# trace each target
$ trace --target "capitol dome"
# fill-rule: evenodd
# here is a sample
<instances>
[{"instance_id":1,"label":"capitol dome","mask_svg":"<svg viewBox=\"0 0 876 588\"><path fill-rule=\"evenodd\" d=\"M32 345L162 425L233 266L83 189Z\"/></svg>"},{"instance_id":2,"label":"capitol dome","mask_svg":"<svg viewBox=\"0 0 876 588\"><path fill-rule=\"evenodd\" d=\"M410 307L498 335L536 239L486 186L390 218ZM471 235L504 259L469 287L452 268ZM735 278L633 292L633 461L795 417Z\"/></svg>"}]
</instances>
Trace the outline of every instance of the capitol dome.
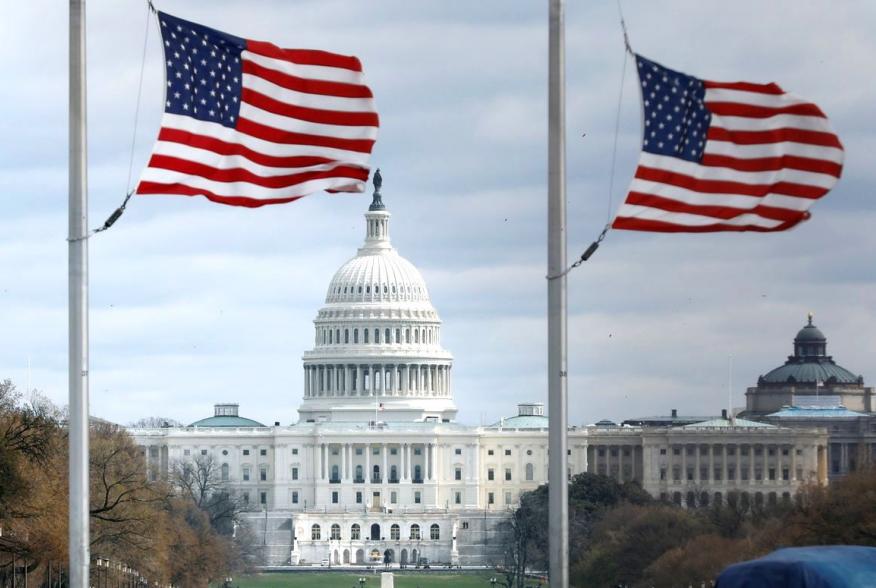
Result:
<instances>
[{"instance_id":1,"label":"capitol dome","mask_svg":"<svg viewBox=\"0 0 876 588\"><path fill-rule=\"evenodd\" d=\"M457 411L452 398L451 382L452 356L440 345L441 321L431 302L424 279L415 266L400 255L391 244L389 234L390 213L385 209L380 195L381 178L378 170L375 176L374 200L366 213L366 238L356 255L341 266L330 280L323 307L316 316L314 348L304 354L304 399L298 411L303 421L451 421Z\"/></svg>"}]
</instances>

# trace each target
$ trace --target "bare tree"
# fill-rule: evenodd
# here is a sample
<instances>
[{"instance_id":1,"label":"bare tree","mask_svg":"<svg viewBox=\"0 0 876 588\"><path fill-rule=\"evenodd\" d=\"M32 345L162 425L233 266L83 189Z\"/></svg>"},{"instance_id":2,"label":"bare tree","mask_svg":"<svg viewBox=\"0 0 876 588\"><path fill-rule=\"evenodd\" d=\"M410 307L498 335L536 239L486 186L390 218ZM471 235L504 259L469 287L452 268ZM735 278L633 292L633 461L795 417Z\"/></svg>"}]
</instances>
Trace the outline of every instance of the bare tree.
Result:
<instances>
[{"instance_id":1,"label":"bare tree","mask_svg":"<svg viewBox=\"0 0 876 588\"><path fill-rule=\"evenodd\" d=\"M128 426L130 428L155 428L184 427L184 424L174 419L168 417L154 416L142 418L136 421L131 422Z\"/></svg>"},{"instance_id":2,"label":"bare tree","mask_svg":"<svg viewBox=\"0 0 876 588\"><path fill-rule=\"evenodd\" d=\"M221 476L221 467L212 455L200 455L190 460L181 460L174 463L171 472L171 482L180 494L190 500L197 508L206 513L213 528L223 535L231 535L237 522L243 505L238 497L232 495Z\"/></svg>"}]
</instances>

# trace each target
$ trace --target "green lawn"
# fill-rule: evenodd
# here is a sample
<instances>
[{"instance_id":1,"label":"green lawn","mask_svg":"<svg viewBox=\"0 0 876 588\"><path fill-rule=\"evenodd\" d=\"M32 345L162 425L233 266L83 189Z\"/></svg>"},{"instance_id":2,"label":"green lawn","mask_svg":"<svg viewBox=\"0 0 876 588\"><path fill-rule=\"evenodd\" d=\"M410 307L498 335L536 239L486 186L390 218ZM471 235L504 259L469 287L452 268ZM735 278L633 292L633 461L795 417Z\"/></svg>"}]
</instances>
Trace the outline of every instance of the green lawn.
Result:
<instances>
[{"instance_id":1,"label":"green lawn","mask_svg":"<svg viewBox=\"0 0 876 588\"><path fill-rule=\"evenodd\" d=\"M359 588L358 577L368 578L363 588L380 588L380 574L367 573L363 574L354 574L343 572L301 572L299 573L267 573L235 578L231 585L242 588L303 588L314 586L321 588ZM395 588L435 588L449 586L456 588L490 588L489 578L496 575L483 572L465 573L401 573L394 571Z\"/></svg>"}]
</instances>

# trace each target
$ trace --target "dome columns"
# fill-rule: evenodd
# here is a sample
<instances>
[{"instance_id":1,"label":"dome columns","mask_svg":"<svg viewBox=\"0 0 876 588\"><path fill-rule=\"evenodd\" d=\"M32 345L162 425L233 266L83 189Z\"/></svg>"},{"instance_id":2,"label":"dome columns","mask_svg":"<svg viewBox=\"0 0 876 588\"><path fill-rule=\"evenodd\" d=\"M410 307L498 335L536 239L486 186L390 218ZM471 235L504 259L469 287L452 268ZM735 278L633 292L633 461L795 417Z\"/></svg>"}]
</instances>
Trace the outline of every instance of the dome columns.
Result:
<instances>
[{"instance_id":1,"label":"dome columns","mask_svg":"<svg viewBox=\"0 0 876 588\"><path fill-rule=\"evenodd\" d=\"M446 363L430 363L406 362L404 363L311 364L305 366L305 397L372 397L381 396L404 397L451 397L450 375L451 365Z\"/></svg>"}]
</instances>

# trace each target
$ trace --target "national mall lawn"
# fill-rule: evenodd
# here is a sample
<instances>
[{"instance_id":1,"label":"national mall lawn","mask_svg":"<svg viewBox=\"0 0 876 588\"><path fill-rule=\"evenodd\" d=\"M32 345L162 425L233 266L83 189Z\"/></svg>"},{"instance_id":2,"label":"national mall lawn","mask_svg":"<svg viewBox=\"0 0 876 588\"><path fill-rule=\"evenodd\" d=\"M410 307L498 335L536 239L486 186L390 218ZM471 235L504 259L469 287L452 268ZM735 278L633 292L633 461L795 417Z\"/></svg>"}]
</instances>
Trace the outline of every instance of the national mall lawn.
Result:
<instances>
[{"instance_id":1,"label":"national mall lawn","mask_svg":"<svg viewBox=\"0 0 876 588\"><path fill-rule=\"evenodd\" d=\"M327 588L360 588L359 578L367 578L363 588L380 588L380 574L369 573L355 574L343 572L297 572L295 573L268 573L237 577L231 582L231 586L242 588L306 588L310 587ZM401 573L394 571L394 584L396 588L436 588L449 586L455 588L487 588L491 587L490 578L495 577L500 580L496 573L476 572L442 573L438 572L412 573ZM533 585L538 586L537 582L533 580Z\"/></svg>"}]
</instances>

